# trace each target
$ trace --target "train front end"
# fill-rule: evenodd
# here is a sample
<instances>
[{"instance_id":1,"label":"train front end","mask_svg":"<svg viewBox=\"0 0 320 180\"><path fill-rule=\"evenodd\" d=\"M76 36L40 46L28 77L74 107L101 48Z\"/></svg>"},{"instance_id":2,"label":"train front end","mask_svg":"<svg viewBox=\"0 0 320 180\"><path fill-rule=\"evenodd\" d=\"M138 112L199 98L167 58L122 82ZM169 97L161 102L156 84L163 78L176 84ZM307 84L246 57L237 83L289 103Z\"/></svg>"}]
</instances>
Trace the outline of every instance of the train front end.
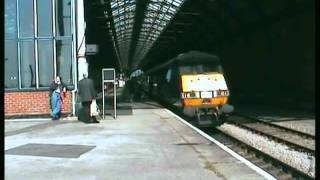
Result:
<instances>
[{"instance_id":1,"label":"train front end","mask_svg":"<svg viewBox=\"0 0 320 180\"><path fill-rule=\"evenodd\" d=\"M180 74L180 95L182 103L184 109L192 109L194 115L197 119L199 123L208 119L210 119L214 125L218 125L222 124L226 121L226 117L233 112L234 108L233 106L228 104L229 95L230 95L222 70L221 65L217 65L213 68L206 64L188 65L188 67L192 67L193 71L185 72Z\"/></svg>"},{"instance_id":2,"label":"train front end","mask_svg":"<svg viewBox=\"0 0 320 180\"><path fill-rule=\"evenodd\" d=\"M228 103L229 91L224 78L223 74L217 73L211 73L209 74L185 75L181 75L181 81L182 89L181 96L183 104L186 107L211 108L214 108L222 106Z\"/></svg>"}]
</instances>

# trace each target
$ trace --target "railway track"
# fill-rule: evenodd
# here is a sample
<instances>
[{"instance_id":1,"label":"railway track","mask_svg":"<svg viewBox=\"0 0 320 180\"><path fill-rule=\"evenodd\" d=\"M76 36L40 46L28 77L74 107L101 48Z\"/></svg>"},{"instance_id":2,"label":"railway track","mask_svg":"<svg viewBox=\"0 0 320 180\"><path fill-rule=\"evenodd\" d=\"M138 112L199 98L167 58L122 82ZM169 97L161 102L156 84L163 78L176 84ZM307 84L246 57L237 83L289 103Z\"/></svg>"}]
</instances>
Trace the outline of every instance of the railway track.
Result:
<instances>
[{"instance_id":1,"label":"railway track","mask_svg":"<svg viewBox=\"0 0 320 180\"><path fill-rule=\"evenodd\" d=\"M305 152L312 156L315 156L315 136L305 133L284 127L274 124L260 120L256 118L244 116L235 115L228 119L228 123L229 123L252 132L266 137L274 141L284 144L297 151L301 152Z\"/></svg>"},{"instance_id":2,"label":"railway track","mask_svg":"<svg viewBox=\"0 0 320 180\"><path fill-rule=\"evenodd\" d=\"M204 131L240 155L254 164L280 180L303 179L315 179L315 178L296 168L266 153L265 153L257 148L249 145L233 136L226 133L216 128L211 128L205 127L207 128L200 128ZM185 115L177 109L179 108L172 105L167 106L165 102L163 105L180 116L191 121L190 117ZM216 133L209 133L214 132Z\"/></svg>"},{"instance_id":3,"label":"railway track","mask_svg":"<svg viewBox=\"0 0 320 180\"><path fill-rule=\"evenodd\" d=\"M315 178L307 174L301 170L282 161L276 158L271 155L264 152L256 147L250 145L238 139L232 135L230 135L216 128L203 128L207 131L212 132L214 131L216 133L210 135L246 159L275 177L276 178L281 180L302 179L315 179ZM296 150L309 153L309 154L314 155L315 152L314 147L314 137L310 137L304 133L296 132L293 130L284 128L286 132L292 136L294 134L295 136L308 137L311 142L313 139L313 149L304 148L303 144L296 146L296 143L292 142L286 142L286 138L289 136L282 136L282 140L277 139L277 137L270 138L274 141L285 144ZM185 118L191 120L188 116L184 115L175 107L171 106L168 108L176 113ZM261 132L257 135L264 135ZM270 126L273 127L272 123ZM247 128L244 129L248 130ZM276 134L273 135L276 136Z\"/></svg>"},{"instance_id":4,"label":"railway track","mask_svg":"<svg viewBox=\"0 0 320 180\"><path fill-rule=\"evenodd\" d=\"M268 122L264 120L262 120L258 118L242 114L236 113L234 113L235 115L246 118L247 119L263 123L269 125L269 126L278 127L293 133L296 134L300 135L301 136L305 136L307 138L314 139L315 141L315 136L311 134L296 130L282 126L269 122Z\"/></svg>"},{"instance_id":5,"label":"railway track","mask_svg":"<svg viewBox=\"0 0 320 180\"><path fill-rule=\"evenodd\" d=\"M245 143L226 133L218 129L210 129L206 128L202 130L211 136L243 157L259 167L275 177L275 178L283 180L288 179L314 179L314 178L295 168L269 155L261 151L256 148Z\"/></svg>"}]
</instances>

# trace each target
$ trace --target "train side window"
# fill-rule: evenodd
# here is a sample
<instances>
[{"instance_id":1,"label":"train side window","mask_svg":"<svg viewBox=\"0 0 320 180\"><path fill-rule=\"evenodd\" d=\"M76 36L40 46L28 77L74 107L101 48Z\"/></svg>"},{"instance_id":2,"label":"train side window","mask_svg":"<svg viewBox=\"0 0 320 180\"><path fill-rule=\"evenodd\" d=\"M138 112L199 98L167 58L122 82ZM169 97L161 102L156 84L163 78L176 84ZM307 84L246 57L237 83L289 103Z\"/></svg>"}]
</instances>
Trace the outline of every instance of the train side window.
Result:
<instances>
[{"instance_id":1,"label":"train side window","mask_svg":"<svg viewBox=\"0 0 320 180\"><path fill-rule=\"evenodd\" d=\"M166 81L169 83L171 79L172 73L172 69L170 68L167 73L166 76Z\"/></svg>"}]
</instances>

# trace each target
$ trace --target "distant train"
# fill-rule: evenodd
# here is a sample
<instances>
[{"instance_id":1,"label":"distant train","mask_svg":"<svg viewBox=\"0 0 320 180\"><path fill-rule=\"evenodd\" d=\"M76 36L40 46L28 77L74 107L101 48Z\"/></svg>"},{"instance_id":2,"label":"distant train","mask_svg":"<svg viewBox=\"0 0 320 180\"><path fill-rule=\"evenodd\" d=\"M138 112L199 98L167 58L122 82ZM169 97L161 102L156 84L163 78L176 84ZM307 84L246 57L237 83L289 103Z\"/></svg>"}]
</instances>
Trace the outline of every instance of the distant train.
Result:
<instances>
[{"instance_id":1,"label":"distant train","mask_svg":"<svg viewBox=\"0 0 320 180\"><path fill-rule=\"evenodd\" d=\"M225 80L222 67L219 58L215 55L197 51L192 51L181 54L165 63L151 69L143 74L148 78L149 88L149 92L160 97L164 100L182 109L184 113L196 117L199 123L206 120L216 125L221 125L224 121L226 116L234 110L233 106L227 104L230 93Z\"/></svg>"}]
</instances>

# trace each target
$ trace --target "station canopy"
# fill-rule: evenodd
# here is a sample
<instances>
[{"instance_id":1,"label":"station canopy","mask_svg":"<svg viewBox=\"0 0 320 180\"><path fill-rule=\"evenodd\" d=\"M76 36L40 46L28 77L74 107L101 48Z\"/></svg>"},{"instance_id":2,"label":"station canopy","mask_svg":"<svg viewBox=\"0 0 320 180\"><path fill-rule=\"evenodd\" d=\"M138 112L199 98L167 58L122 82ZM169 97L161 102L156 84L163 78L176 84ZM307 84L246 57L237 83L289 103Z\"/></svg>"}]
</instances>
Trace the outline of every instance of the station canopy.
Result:
<instances>
[{"instance_id":1,"label":"station canopy","mask_svg":"<svg viewBox=\"0 0 320 180\"><path fill-rule=\"evenodd\" d=\"M121 67L125 69L137 69L141 61L147 54L168 24L175 15L185 0L150 0L146 1L140 0L113 0L104 2L107 6L110 2L110 8L107 8L105 15L109 20L110 34L112 34L112 38L118 61Z\"/></svg>"},{"instance_id":2,"label":"station canopy","mask_svg":"<svg viewBox=\"0 0 320 180\"><path fill-rule=\"evenodd\" d=\"M214 0L89 0L85 2L86 32L86 42L93 44L97 44L101 47L97 59L102 62L96 62L97 66L114 67L129 76L135 69L141 69L145 72L164 63L182 53L188 52L193 50L211 53L220 56L226 49L233 48L230 44L237 42L246 41L251 35L256 34L268 44L272 44L272 38L277 26L284 26L292 21L292 18L306 15L314 10L314 5L313 1L293 0L274 1L264 0L259 1L255 0L220 1Z\"/></svg>"}]
</instances>

